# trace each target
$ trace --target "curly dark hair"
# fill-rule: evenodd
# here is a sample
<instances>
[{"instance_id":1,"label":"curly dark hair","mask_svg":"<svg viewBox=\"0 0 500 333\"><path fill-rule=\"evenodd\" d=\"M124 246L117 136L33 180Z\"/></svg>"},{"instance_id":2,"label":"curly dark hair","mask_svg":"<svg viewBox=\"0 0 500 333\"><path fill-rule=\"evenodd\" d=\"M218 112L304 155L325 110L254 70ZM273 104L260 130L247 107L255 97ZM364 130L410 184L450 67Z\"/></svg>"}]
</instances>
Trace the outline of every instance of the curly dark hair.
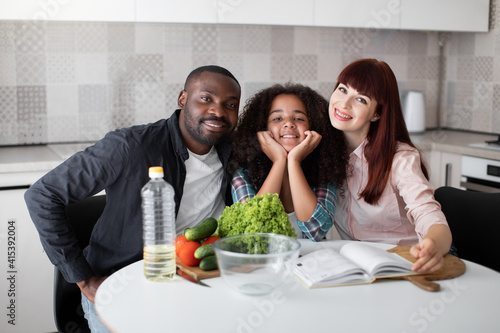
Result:
<instances>
[{"instance_id":1,"label":"curly dark hair","mask_svg":"<svg viewBox=\"0 0 500 333\"><path fill-rule=\"evenodd\" d=\"M303 160L302 166L305 176L310 186L319 186L328 183L335 183L339 189L346 177L346 168L348 160L347 146L342 132L334 128L330 123L328 112L328 101L314 90L304 85L292 83L285 84L276 84L258 92L248 100L239 119L237 127L233 134L232 141L232 155L229 165L229 172L233 173L240 169L244 169L247 177L254 188L260 188L268 175L272 166L272 162L263 152L258 141L257 132L266 130L268 118L272 103L275 97L282 94L297 96L304 104L307 110L311 130L318 132L322 136L322 140L316 149Z\"/></svg>"}]
</instances>

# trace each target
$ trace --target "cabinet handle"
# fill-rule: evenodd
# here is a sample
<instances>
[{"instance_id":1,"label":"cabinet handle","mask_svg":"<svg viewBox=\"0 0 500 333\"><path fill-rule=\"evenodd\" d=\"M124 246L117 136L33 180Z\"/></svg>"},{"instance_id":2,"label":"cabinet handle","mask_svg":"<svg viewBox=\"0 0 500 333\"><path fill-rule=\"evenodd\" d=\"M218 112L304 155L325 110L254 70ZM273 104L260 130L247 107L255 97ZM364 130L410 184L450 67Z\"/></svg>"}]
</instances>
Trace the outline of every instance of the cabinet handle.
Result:
<instances>
[{"instance_id":1,"label":"cabinet handle","mask_svg":"<svg viewBox=\"0 0 500 333\"><path fill-rule=\"evenodd\" d=\"M445 186L452 186L450 185L451 181L451 177L452 167L452 163L447 163L445 167Z\"/></svg>"}]
</instances>

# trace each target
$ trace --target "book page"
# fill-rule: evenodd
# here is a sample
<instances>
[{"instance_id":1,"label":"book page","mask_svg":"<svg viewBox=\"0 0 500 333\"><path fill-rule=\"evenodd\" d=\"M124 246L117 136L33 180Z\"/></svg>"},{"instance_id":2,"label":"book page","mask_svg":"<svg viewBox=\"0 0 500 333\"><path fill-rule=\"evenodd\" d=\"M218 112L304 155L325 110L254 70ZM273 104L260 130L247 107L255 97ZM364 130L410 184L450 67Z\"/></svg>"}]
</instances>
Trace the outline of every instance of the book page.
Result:
<instances>
[{"instance_id":1,"label":"book page","mask_svg":"<svg viewBox=\"0 0 500 333\"><path fill-rule=\"evenodd\" d=\"M326 248L308 254L300 258L296 262L294 272L307 286L322 286L349 283L360 283L370 281L372 278L358 266L338 253L334 250L330 248Z\"/></svg>"},{"instance_id":2,"label":"book page","mask_svg":"<svg viewBox=\"0 0 500 333\"><path fill-rule=\"evenodd\" d=\"M412 274L411 267L413 264L409 261L394 253L390 253L382 249L364 244L362 243L352 242L341 247L340 254L344 256L358 265L371 275L376 277Z\"/></svg>"}]
</instances>

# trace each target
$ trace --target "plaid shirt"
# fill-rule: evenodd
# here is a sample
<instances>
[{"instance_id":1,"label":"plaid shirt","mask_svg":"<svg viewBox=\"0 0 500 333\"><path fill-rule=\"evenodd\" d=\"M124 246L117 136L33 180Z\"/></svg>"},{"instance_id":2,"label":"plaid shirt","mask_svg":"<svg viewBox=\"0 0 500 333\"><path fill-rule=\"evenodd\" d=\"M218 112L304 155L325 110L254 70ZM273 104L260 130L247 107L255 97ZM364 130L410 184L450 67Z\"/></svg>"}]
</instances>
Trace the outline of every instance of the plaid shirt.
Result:
<instances>
[{"instance_id":1,"label":"plaid shirt","mask_svg":"<svg viewBox=\"0 0 500 333\"><path fill-rule=\"evenodd\" d=\"M337 196L337 189L335 185L331 183L324 186L312 187L311 188L318 200L317 204L312 216L308 221L302 222L297 219L297 224L306 237L314 241L319 241L323 239L333 224L335 209L335 203ZM243 203L255 196L257 192L246 179L243 170L239 169L233 176L231 183L231 190L233 202L239 202Z\"/></svg>"}]
</instances>

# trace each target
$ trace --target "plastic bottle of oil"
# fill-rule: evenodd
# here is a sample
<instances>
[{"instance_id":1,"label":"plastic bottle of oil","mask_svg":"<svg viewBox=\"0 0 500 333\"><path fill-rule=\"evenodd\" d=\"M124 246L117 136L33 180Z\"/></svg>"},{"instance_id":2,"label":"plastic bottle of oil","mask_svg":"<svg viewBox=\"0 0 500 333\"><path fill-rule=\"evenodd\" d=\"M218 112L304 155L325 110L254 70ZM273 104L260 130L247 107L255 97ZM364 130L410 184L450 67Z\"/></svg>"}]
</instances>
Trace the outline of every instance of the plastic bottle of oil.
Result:
<instances>
[{"instance_id":1,"label":"plastic bottle of oil","mask_svg":"<svg viewBox=\"0 0 500 333\"><path fill-rule=\"evenodd\" d=\"M147 279L153 281L166 281L172 279L176 273L175 252L175 211L174 190L172 186L163 180L163 167L152 167L148 169L150 180L141 190L142 203L143 225L144 261L144 274Z\"/></svg>"}]
</instances>

